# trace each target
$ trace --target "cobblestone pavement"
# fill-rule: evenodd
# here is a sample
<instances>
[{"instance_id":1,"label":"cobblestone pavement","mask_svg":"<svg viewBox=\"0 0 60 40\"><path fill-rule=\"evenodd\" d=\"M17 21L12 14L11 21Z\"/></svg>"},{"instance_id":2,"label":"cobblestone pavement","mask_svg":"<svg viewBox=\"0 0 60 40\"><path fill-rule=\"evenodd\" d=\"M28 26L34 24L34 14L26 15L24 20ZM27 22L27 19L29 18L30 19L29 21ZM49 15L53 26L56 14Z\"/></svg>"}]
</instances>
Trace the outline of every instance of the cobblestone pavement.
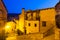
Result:
<instances>
[{"instance_id":1,"label":"cobblestone pavement","mask_svg":"<svg viewBox=\"0 0 60 40\"><path fill-rule=\"evenodd\" d=\"M55 40L54 34L49 36L48 36L43 39L44 40Z\"/></svg>"},{"instance_id":2,"label":"cobblestone pavement","mask_svg":"<svg viewBox=\"0 0 60 40\"><path fill-rule=\"evenodd\" d=\"M6 38L6 40L55 40L54 37L55 39L54 35L55 34L48 36L42 39L40 37L36 37L32 36L33 37L29 36L14 36Z\"/></svg>"}]
</instances>

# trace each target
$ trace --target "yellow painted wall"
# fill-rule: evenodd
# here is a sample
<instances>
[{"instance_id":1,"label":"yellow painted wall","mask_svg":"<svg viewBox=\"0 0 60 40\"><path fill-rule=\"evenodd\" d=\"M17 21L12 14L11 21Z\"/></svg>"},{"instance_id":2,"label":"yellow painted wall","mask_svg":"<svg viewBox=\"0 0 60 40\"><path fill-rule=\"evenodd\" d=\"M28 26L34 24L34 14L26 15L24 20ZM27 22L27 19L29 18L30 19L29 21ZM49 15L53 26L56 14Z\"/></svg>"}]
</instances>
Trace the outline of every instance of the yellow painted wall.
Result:
<instances>
[{"instance_id":1,"label":"yellow painted wall","mask_svg":"<svg viewBox=\"0 0 60 40\"><path fill-rule=\"evenodd\" d=\"M40 24L39 24L39 21L35 20L34 22L32 19L31 21L27 21L26 19L24 24L24 13L25 13L24 10L23 10L21 15L19 15L19 28L21 31L24 32L24 25L27 28L27 33L34 33L34 32L39 32L39 29L40 29L40 32L43 33L46 32L47 30L50 29L50 28L55 26L55 15L56 15L55 8L49 8L49 9L40 10L39 16L40 15ZM42 26L42 21L46 21L46 27L44 27ZM34 27L34 23L37 23L38 25L37 27ZM28 26L28 23L30 23L32 24L31 27ZM39 25L40 25L40 28L39 28Z\"/></svg>"},{"instance_id":2,"label":"yellow painted wall","mask_svg":"<svg viewBox=\"0 0 60 40\"><path fill-rule=\"evenodd\" d=\"M6 32L11 33L13 32L12 29L15 30L14 27L15 29L15 23L12 21L8 22L5 24L5 32L8 33Z\"/></svg>"},{"instance_id":3,"label":"yellow painted wall","mask_svg":"<svg viewBox=\"0 0 60 40\"><path fill-rule=\"evenodd\" d=\"M56 13L54 8L50 8L52 9L41 10L40 13L40 29L41 31L39 32L43 33L47 31L49 29L55 25L55 15ZM48 26L44 27L42 25L42 21L46 21L46 25Z\"/></svg>"},{"instance_id":4,"label":"yellow painted wall","mask_svg":"<svg viewBox=\"0 0 60 40\"><path fill-rule=\"evenodd\" d=\"M22 12L19 16L19 31L20 29L23 33L24 32L24 28L23 30L24 26L24 17L25 11L26 10L22 9Z\"/></svg>"},{"instance_id":5,"label":"yellow painted wall","mask_svg":"<svg viewBox=\"0 0 60 40\"><path fill-rule=\"evenodd\" d=\"M32 33L40 32L39 31L39 21L32 21L34 20L30 21L25 20L25 25L27 32L27 34ZM37 24L36 28L35 25L35 24ZM30 22L30 27L29 25Z\"/></svg>"},{"instance_id":6,"label":"yellow painted wall","mask_svg":"<svg viewBox=\"0 0 60 40\"><path fill-rule=\"evenodd\" d=\"M7 34L8 37L9 35L11 36L17 34L17 29L19 29L19 21L18 20L15 20L15 22L12 21L8 22L5 24L5 34ZM16 22L16 23L15 23ZM8 34L7 34L8 33Z\"/></svg>"}]
</instances>

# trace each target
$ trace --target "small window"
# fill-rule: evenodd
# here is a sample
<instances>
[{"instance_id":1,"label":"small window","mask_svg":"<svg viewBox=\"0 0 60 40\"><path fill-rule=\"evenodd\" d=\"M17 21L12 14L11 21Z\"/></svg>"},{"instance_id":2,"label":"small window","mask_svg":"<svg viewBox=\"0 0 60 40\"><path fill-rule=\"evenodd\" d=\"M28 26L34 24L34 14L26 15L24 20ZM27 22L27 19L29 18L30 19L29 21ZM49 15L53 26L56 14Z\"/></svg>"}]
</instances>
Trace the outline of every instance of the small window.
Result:
<instances>
[{"instance_id":1,"label":"small window","mask_svg":"<svg viewBox=\"0 0 60 40\"><path fill-rule=\"evenodd\" d=\"M30 22L28 25L30 26Z\"/></svg>"},{"instance_id":2,"label":"small window","mask_svg":"<svg viewBox=\"0 0 60 40\"><path fill-rule=\"evenodd\" d=\"M0 22L0 26L3 26L1 24Z\"/></svg>"},{"instance_id":3,"label":"small window","mask_svg":"<svg viewBox=\"0 0 60 40\"><path fill-rule=\"evenodd\" d=\"M46 21L43 21L42 24L42 26L46 27Z\"/></svg>"},{"instance_id":4,"label":"small window","mask_svg":"<svg viewBox=\"0 0 60 40\"><path fill-rule=\"evenodd\" d=\"M35 24L35 27L37 27L37 24Z\"/></svg>"},{"instance_id":5,"label":"small window","mask_svg":"<svg viewBox=\"0 0 60 40\"><path fill-rule=\"evenodd\" d=\"M60 8L59 9L60 11Z\"/></svg>"}]
</instances>

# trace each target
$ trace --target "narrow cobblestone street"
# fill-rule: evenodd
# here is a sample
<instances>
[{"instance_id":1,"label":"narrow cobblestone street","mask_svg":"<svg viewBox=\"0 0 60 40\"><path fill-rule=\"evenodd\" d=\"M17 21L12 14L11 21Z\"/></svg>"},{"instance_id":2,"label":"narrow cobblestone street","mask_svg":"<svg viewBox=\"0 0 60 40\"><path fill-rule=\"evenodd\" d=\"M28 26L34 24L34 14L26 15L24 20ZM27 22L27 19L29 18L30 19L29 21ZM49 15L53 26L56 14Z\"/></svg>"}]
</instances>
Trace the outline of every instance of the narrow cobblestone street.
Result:
<instances>
[{"instance_id":1,"label":"narrow cobblestone street","mask_svg":"<svg viewBox=\"0 0 60 40\"><path fill-rule=\"evenodd\" d=\"M51 35L46 37L42 39L40 37L42 36L31 35L27 35L15 36L9 37L5 39L8 40L55 40L54 34ZM37 33L37 35L38 35L38 34Z\"/></svg>"}]
</instances>

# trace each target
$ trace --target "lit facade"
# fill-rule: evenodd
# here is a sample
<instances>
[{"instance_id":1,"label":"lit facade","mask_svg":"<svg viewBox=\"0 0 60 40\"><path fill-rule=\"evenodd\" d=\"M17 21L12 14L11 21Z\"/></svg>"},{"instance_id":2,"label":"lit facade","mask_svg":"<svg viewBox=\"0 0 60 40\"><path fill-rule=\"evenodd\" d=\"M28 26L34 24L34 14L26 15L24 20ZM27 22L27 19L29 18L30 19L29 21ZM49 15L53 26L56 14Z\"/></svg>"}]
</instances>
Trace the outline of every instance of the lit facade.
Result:
<instances>
[{"instance_id":1,"label":"lit facade","mask_svg":"<svg viewBox=\"0 0 60 40\"><path fill-rule=\"evenodd\" d=\"M7 21L7 11L4 4L2 0L0 0L0 27L1 29L4 28L5 24Z\"/></svg>"},{"instance_id":2,"label":"lit facade","mask_svg":"<svg viewBox=\"0 0 60 40\"><path fill-rule=\"evenodd\" d=\"M19 20L15 20L15 22L13 22L13 20L9 22L8 21L5 27L6 28L5 32L9 32L11 34L11 33L15 33L15 28L17 33L17 29L18 29L24 33L26 34L30 34L30 33L38 33L39 32L39 33L42 33L42 37L44 33L48 32L49 33L48 30L52 30L53 32L55 32L55 38L60 38L58 37L59 36L59 31L60 31L60 29L57 28L57 26L56 26L56 20L55 20L55 16L60 14L60 11L59 10L60 10L60 2L55 7L52 7L52 8L38 9L38 10L27 10L26 12L24 8L22 8L22 13L19 15ZM0 19L1 17L3 17L3 19L5 18L5 20L7 19L6 14L7 13L5 9L5 12L6 12L5 14L3 14L3 15L5 15L4 17L2 16L2 12L1 12L2 10L0 12L1 13ZM4 22L7 22L3 20L1 22L3 24ZM53 27L53 30L52 30ZM17 22L15 23L15 22ZM2 25L2 26L4 26ZM51 33L51 32L50 33Z\"/></svg>"},{"instance_id":3,"label":"lit facade","mask_svg":"<svg viewBox=\"0 0 60 40\"><path fill-rule=\"evenodd\" d=\"M53 31L56 31L54 30L58 27L56 27L55 16L57 15L56 10L55 8L56 8L56 6L51 8L40 9L36 10L27 10L26 12L24 8L22 8L22 12L19 16L19 20L17 20L17 24L16 24L12 21L11 23L9 23L9 27L10 26L12 27L10 29L11 33L13 28L13 31L15 27L16 26L16 30L17 29L18 29L24 33L28 34L33 33L38 33L38 32L42 33L42 34L46 32L50 29L53 28L52 32ZM12 22L14 23L11 25ZM16 25L15 26L12 26L12 25ZM58 4L57 3L57 5L58 5ZM57 7L57 8L58 8L59 7ZM16 20L15 21L16 23ZM8 24L7 23L7 25L8 25ZM7 31L8 31L8 30L7 29Z\"/></svg>"},{"instance_id":4,"label":"lit facade","mask_svg":"<svg viewBox=\"0 0 60 40\"><path fill-rule=\"evenodd\" d=\"M2 0L0 0L0 40L5 40L4 36L5 38L5 25L7 21L7 11L4 4Z\"/></svg>"},{"instance_id":5,"label":"lit facade","mask_svg":"<svg viewBox=\"0 0 60 40\"><path fill-rule=\"evenodd\" d=\"M56 20L55 20L55 17L57 15L57 12L56 13L57 9L59 9L59 7L58 6L60 6L60 2L59 3L57 3L57 5L55 7L52 7L52 8L38 9L38 10L27 10L26 12L24 8L22 9L22 13L19 15L19 27L21 27L21 31L25 32L26 31L27 34L29 34L29 33L36 33L36 32L44 33L48 31L49 29L53 28L54 31L57 27L56 27L56 22L55 22ZM56 8L58 8L56 9ZM60 11L58 10L58 11ZM24 30L26 30L24 31Z\"/></svg>"},{"instance_id":6,"label":"lit facade","mask_svg":"<svg viewBox=\"0 0 60 40\"><path fill-rule=\"evenodd\" d=\"M22 8L22 13L23 14L19 15L20 20L19 18L20 23L19 21L20 25L19 23L20 27L22 28L22 31L24 31L24 27L26 27L26 33L28 33L26 34L39 32L44 33L45 32L52 27L56 26L55 25L55 14L56 16L55 8L46 8L48 9L35 10L34 11L30 10L26 11L23 9ZM23 24L21 25L20 26L21 23ZM23 16L22 17L22 15L23 15Z\"/></svg>"}]
</instances>

